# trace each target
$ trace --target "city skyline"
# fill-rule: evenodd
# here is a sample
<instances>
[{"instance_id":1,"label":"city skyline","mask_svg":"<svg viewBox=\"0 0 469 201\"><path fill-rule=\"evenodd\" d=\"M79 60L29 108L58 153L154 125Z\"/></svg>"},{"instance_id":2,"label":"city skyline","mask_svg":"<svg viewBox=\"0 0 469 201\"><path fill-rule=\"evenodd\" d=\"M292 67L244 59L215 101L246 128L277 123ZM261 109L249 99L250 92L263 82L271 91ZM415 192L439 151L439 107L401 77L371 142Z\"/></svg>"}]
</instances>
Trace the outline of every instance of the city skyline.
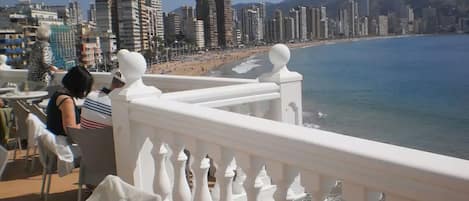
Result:
<instances>
[{"instance_id":1,"label":"city skyline","mask_svg":"<svg viewBox=\"0 0 469 201\"><path fill-rule=\"evenodd\" d=\"M396 35L450 33L469 33L469 17L463 11L432 5L419 6L399 1L390 5L382 2L377 6L378 0L341 0L327 4L315 4L319 1L304 1L298 0L284 1L277 4L271 4L261 0L257 0L253 3L239 5L240 0L198 0L191 4L182 7L175 12L163 12L163 0L112 0L95 0L96 4L87 14L92 21L85 19L83 12L86 8L79 6L80 1L74 1L66 5L59 5L51 2L47 5L28 0L23 0L18 5L2 7L2 37L9 40L4 40L0 50L7 55L10 63L16 63L24 67L28 49L35 40L34 34L36 27L43 24L52 25L60 37L51 37L54 54L60 63L71 64L64 67L77 63L91 67L113 65L116 53L120 48L143 53L150 64L178 60L183 56L192 52L266 45L277 43L299 43L320 40ZM74 30L75 36L59 30ZM76 54L72 54L74 47Z\"/></svg>"},{"instance_id":2,"label":"city skyline","mask_svg":"<svg viewBox=\"0 0 469 201\"><path fill-rule=\"evenodd\" d=\"M186 0L170 1L164 0L162 1L163 7L164 12L169 12L182 6L185 5L195 6L195 0ZM64 0L32 0L32 2L37 3L43 2L47 4L60 4L58 5L64 4ZM89 4L95 3L95 0L76 0L80 2L80 6L86 10L84 12L89 8ZM18 1L19 0L4 0L0 2L0 6L4 6L7 5L11 6L15 5ZM249 3L258 2L261 0L233 0L232 2L233 4L244 3ZM276 3L283 1L284 0L264 0L265 2L269 2Z\"/></svg>"}]
</instances>

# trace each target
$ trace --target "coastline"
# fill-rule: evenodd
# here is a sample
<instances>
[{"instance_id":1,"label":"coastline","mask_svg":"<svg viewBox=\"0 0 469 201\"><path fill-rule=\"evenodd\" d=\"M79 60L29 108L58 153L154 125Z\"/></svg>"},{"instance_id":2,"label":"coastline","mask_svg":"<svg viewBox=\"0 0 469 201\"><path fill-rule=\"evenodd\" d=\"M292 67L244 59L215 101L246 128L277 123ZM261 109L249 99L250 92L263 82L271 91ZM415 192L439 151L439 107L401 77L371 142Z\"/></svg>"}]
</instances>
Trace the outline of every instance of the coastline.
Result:
<instances>
[{"instance_id":1,"label":"coastline","mask_svg":"<svg viewBox=\"0 0 469 201\"><path fill-rule=\"evenodd\" d=\"M253 56L257 56L266 53L270 49L271 45L267 46L261 46L249 48L203 52L205 53L186 56L180 61L173 61L160 64L156 64L149 68L146 73L151 74L161 74L195 76L199 76L207 74L208 71L214 70L223 66L232 64ZM422 35L398 35L394 36L381 36L357 38L334 39L296 43L290 43L286 44L290 49L305 48L341 43L383 39L399 38L419 36Z\"/></svg>"}]
</instances>

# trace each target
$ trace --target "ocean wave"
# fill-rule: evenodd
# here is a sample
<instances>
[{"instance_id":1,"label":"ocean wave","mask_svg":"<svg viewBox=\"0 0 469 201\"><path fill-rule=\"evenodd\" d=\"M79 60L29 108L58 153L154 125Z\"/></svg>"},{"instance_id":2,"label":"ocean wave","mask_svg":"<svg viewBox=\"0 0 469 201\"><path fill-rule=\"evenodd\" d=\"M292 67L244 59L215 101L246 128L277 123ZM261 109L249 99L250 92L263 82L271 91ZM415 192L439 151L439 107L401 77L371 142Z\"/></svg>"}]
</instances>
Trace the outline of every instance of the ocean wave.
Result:
<instances>
[{"instance_id":1,"label":"ocean wave","mask_svg":"<svg viewBox=\"0 0 469 201\"><path fill-rule=\"evenodd\" d=\"M257 59L249 59L246 61L241 63L233 68L232 67L232 71L233 71L239 74L243 74L248 72L255 68L257 68L262 66L259 62L263 60Z\"/></svg>"}]
</instances>

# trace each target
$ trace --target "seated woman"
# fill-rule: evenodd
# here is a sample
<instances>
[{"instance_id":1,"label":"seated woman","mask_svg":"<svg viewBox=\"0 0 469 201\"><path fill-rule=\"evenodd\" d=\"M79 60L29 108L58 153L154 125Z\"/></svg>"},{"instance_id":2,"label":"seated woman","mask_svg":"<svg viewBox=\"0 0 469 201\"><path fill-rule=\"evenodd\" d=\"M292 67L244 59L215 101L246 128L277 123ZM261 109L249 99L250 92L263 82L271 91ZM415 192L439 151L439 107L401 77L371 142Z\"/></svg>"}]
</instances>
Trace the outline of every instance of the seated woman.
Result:
<instances>
[{"instance_id":1,"label":"seated woman","mask_svg":"<svg viewBox=\"0 0 469 201\"><path fill-rule=\"evenodd\" d=\"M57 135L66 135L67 127L76 128L80 128L80 116L78 107L76 106L74 98L85 98L91 90L94 81L92 75L83 67L73 67L62 79L63 88L54 93L51 97L47 107L47 129Z\"/></svg>"}]
</instances>

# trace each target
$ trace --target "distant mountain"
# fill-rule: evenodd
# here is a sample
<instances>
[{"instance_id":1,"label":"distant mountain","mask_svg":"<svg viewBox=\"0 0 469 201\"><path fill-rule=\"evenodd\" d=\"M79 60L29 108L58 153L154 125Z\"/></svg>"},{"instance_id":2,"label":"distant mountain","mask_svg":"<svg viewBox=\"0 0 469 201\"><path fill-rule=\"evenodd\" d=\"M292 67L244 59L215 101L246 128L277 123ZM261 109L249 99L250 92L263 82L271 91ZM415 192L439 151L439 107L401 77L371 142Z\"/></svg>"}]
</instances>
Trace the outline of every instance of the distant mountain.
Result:
<instances>
[{"instance_id":1,"label":"distant mountain","mask_svg":"<svg viewBox=\"0 0 469 201\"><path fill-rule=\"evenodd\" d=\"M443 9L446 8L456 8L460 14L466 13L466 15L469 15L469 0L370 0L371 8L375 10L380 14L385 14L389 11L395 9L395 5L400 1L404 4L408 4L415 9L415 13L417 16L421 15L421 9L430 6ZM280 9L285 13L289 11L290 9L299 6L297 5L308 6L326 6L327 8L328 15L336 15L337 11L341 4L348 0L285 0L279 3L266 3L267 16L271 17L276 9ZM253 4L254 3L245 3L241 4L235 4L233 7L238 10Z\"/></svg>"},{"instance_id":2,"label":"distant mountain","mask_svg":"<svg viewBox=\"0 0 469 201\"><path fill-rule=\"evenodd\" d=\"M299 5L308 6L319 6L324 5L328 6L328 10L337 10L333 8L337 8L338 4L344 0L285 0L279 3L266 3L267 17L271 17L276 9L280 9L281 10L285 13L289 11L290 9L295 7ZM237 4L233 6L235 9L240 10L243 8L253 4L254 3L245 3L241 4Z\"/></svg>"}]
</instances>

